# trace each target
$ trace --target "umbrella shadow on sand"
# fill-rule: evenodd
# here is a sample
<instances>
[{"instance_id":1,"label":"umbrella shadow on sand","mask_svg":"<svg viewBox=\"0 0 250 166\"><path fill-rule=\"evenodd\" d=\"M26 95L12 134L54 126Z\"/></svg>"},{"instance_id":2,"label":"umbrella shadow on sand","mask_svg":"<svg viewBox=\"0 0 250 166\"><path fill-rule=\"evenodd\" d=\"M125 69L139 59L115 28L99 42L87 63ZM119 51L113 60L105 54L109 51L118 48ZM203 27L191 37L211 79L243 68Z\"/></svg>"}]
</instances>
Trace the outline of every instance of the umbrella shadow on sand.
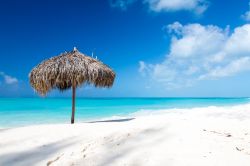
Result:
<instances>
[{"instance_id":1,"label":"umbrella shadow on sand","mask_svg":"<svg viewBox=\"0 0 250 166\"><path fill-rule=\"evenodd\" d=\"M107 120L95 121L87 122L90 123L96 123L109 122L125 122L130 121L136 119L134 118L128 118L124 119L119 119Z\"/></svg>"}]
</instances>

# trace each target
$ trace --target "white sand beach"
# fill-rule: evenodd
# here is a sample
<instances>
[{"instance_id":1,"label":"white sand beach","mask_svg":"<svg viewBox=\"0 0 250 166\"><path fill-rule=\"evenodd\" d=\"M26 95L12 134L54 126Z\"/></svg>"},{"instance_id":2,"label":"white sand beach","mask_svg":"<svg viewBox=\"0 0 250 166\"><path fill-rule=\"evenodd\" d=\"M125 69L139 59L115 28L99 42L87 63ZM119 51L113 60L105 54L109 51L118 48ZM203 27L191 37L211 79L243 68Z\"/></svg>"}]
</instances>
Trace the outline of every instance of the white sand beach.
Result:
<instances>
[{"instance_id":1,"label":"white sand beach","mask_svg":"<svg viewBox=\"0 0 250 166\"><path fill-rule=\"evenodd\" d=\"M59 166L71 166L75 165L90 166L173 166L250 166L250 104L236 106L226 107L213 107L162 111L148 115L142 115L138 114L134 115L135 119L128 119L123 121L119 121L88 123L49 125L40 125L0 130L0 166L34 166L38 165Z\"/></svg>"}]
</instances>

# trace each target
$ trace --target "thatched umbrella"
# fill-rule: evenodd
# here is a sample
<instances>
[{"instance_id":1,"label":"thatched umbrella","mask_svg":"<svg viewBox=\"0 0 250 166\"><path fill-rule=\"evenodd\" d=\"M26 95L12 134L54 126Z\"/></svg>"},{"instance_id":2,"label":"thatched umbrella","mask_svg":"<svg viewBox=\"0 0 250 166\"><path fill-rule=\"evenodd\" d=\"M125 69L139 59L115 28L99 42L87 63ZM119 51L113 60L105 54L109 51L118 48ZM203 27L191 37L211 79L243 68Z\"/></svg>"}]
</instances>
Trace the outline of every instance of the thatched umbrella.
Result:
<instances>
[{"instance_id":1,"label":"thatched umbrella","mask_svg":"<svg viewBox=\"0 0 250 166\"><path fill-rule=\"evenodd\" d=\"M80 52L74 47L73 51L63 53L55 57L49 59L42 62L32 69L29 75L30 83L31 85L40 95L45 96L50 90L54 89L58 89L62 91L66 90L72 87L72 112L71 123L74 123L75 105L75 94L76 88L80 86L85 83L86 84L92 84L96 87L112 87L115 77L115 72L106 65L96 59L90 57L85 55Z\"/></svg>"}]
</instances>

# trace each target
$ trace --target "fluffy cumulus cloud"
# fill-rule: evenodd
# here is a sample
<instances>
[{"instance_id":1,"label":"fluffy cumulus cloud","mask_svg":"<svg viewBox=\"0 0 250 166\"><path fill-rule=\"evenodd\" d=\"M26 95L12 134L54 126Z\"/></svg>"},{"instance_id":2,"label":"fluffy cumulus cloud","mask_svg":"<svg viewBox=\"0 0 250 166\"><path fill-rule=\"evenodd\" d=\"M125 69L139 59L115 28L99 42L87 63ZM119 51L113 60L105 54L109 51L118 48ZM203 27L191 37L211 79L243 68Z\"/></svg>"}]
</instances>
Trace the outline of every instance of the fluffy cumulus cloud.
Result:
<instances>
[{"instance_id":1,"label":"fluffy cumulus cloud","mask_svg":"<svg viewBox=\"0 0 250 166\"><path fill-rule=\"evenodd\" d=\"M110 3L112 7L117 7L123 9L121 10L127 9L127 7L137 1L142 3L148 6L151 11L158 12L163 12L163 11L167 12L178 11L183 10L192 11L198 14L200 14L204 12L207 8L209 3L208 2L207 0L111 0Z\"/></svg>"},{"instance_id":2,"label":"fluffy cumulus cloud","mask_svg":"<svg viewBox=\"0 0 250 166\"><path fill-rule=\"evenodd\" d=\"M13 84L18 83L18 79L9 75L5 74L4 72L0 72L0 75L3 79L5 84Z\"/></svg>"},{"instance_id":3,"label":"fluffy cumulus cloud","mask_svg":"<svg viewBox=\"0 0 250 166\"><path fill-rule=\"evenodd\" d=\"M183 25L178 22L166 26L166 30L171 36L170 50L166 57L162 62L155 64L147 64L141 60L140 65L140 71L141 73L145 72L155 80L164 83L168 87L174 87L191 86L197 81L209 79L217 79L223 77L232 76L238 73L246 71L250 71L250 49L249 45L250 41L250 24L246 24L242 26L237 27L230 32L229 26L223 29L217 26L209 25L193 24Z\"/></svg>"},{"instance_id":4,"label":"fluffy cumulus cloud","mask_svg":"<svg viewBox=\"0 0 250 166\"><path fill-rule=\"evenodd\" d=\"M208 6L208 2L205 0L145 0L145 3L148 3L151 10L158 12L163 11L171 11L186 10L193 11L198 14L200 14L204 12L207 8Z\"/></svg>"},{"instance_id":5,"label":"fluffy cumulus cloud","mask_svg":"<svg viewBox=\"0 0 250 166\"><path fill-rule=\"evenodd\" d=\"M249 5L249 10L247 11L241 16L244 20L249 21L250 21L250 1L248 5Z\"/></svg>"}]
</instances>

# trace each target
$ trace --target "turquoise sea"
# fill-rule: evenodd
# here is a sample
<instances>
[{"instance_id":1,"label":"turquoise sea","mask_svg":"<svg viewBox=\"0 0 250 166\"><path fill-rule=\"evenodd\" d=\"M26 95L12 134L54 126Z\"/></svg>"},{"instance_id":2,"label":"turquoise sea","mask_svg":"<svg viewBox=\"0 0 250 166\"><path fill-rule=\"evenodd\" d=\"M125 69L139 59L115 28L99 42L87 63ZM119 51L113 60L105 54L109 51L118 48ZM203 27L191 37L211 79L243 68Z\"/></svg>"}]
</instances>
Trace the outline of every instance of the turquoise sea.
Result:
<instances>
[{"instance_id":1,"label":"turquoise sea","mask_svg":"<svg viewBox=\"0 0 250 166\"><path fill-rule=\"evenodd\" d=\"M243 104L250 102L250 98L76 98L76 113L75 118L76 122L83 122L95 120L112 117L125 117L132 113L140 111L148 110L155 111L164 109L179 108L205 107L210 106L223 106ZM71 98L0 98L0 128L22 126L38 124L59 123L69 123L71 115Z\"/></svg>"}]
</instances>

